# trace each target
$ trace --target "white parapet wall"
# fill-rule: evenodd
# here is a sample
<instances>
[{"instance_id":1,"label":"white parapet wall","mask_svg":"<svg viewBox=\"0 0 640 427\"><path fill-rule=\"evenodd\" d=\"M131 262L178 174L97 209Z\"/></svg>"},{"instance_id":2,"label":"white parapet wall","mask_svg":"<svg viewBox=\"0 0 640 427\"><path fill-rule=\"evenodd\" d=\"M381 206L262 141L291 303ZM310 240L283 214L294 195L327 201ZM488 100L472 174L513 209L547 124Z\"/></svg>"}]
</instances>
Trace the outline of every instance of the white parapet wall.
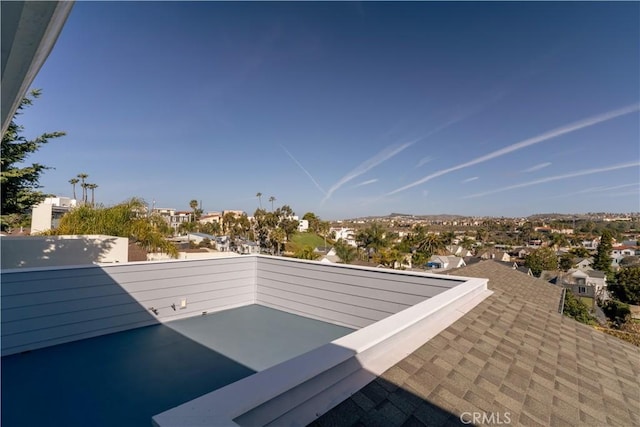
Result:
<instances>
[{"instance_id":1,"label":"white parapet wall","mask_svg":"<svg viewBox=\"0 0 640 427\"><path fill-rule=\"evenodd\" d=\"M257 255L203 260L182 260L86 266L3 270L0 290L2 355L6 355L144 326L251 304L258 304L359 330L316 349L157 415L152 420L157 427L210 426L305 425L333 407L457 320L491 293L487 288L487 280L340 265Z\"/></svg>"},{"instance_id":2,"label":"white parapet wall","mask_svg":"<svg viewBox=\"0 0 640 427\"><path fill-rule=\"evenodd\" d=\"M238 253L229 251L224 251L222 252L210 250L206 252L189 252L179 251L177 259L182 260L191 260L212 259L219 258L239 257L244 256ZM152 261L158 261L169 260L173 259L170 254L162 253L148 253L147 256L147 260Z\"/></svg>"},{"instance_id":3,"label":"white parapet wall","mask_svg":"<svg viewBox=\"0 0 640 427\"><path fill-rule=\"evenodd\" d=\"M0 291L2 356L150 325L251 304L255 302L255 257L235 257L212 260L148 262L103 265L3 270Z\"/></svg>"},{"instance_id":4,"label":"white parapet wall","mask_svg":"<svg viewBox=\"0 0 640 427\"><path fill-rule=\"evenodd\" d=\"M335 406L449 326L491 294L486 279L473 279L381 270L261 257L258 262L257 302L265 304L264 295L270 295L268 305L329 321L332 311L342 324L366 322L367 326L321 347L236 382L153 417L155 427L208 426L305 426ZM415 304L399 303L398 299L415 298L421 293L425 294ZM284 293L280 302L274 296L273 289ZM382 314L393 307L399 310L392 314ZM356 316L348 317L349 311Z\"/></svg>"},{"instance_id":5,"label":"white parapet wall","mask_svg":"<svg viewBox=\"0 0 640 427\"><path fill-rule=\"evenodd\" d=\"M58 235L56 236L1 236L0 241L2 248L0 262L1 269L47 267L104 263L126 263L128 259L128 238L103 235Z\"/></svg>"},{"instance_id":6,"label":"white parapet wall","mask_svg":"<svg viewBox=\"0 0 640 427\"><path fill-rule=\"evenodd\" d=\"M356 329L362 328L428 299L459 285L462 281L444 276L427 275L401 271L314 262L304 262L296 259L262 256L257 266L257 289L256 302L262 305L307 317Z\"/></svg>"}]
</instances>

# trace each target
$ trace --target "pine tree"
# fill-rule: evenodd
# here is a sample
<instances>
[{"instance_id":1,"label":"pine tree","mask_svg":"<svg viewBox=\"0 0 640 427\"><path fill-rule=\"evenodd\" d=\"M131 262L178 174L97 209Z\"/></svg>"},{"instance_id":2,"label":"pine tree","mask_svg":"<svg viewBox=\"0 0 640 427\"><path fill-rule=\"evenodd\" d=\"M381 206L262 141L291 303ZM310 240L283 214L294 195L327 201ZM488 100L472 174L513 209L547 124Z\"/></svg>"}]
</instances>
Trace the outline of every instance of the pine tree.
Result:
<instances>
[{"instance_id":1,"label":"pine tree","mask_svg":"<svg viewBox=\"0 0 640 427\"><path fill-rule=\"evenodd\" d=\"M602 231L601 237L594 260L593 268L596 270L602 271L610 275L611 271L611 265L612 239L613 241L612 235L610 231L606 229Z\"/></svg>"},{"instance_id":2,"label":"pine tree","mask_svg":"<svg viewBox=\"0 0 640 427\"><path fill-rule=\"evenodd\" d=\"M544 247L535 250L525 257L525 266L531 269L534 276L539 277L543 270L556 270L558 267L558 261L554 251L548 247Z\"/></svg>"},{"instance_id":3,"label":"pine tree","mask_svg":"<svg viewBox=\"0 0 640 427\"><path fill-rule=\"evenodd\" d=\"M23 127L15 123L16 116L20 115L25 107L32 105L34 99L40 96L40 90L32 90L22 101L14 117L2 137L1 148L1 169L0 174L1 196L2 226L3 230L7 225L6 219L12 215L22 215L30 208L44 199L47 195L36 189L40 188L39 181L41 174L50 167L37 163L26 165L24 163L27 157L38 150L43 145L51 139L63 136L64 132L45 133L32 140L28 140L22 135Z\"/></svg>"}]
</instances>

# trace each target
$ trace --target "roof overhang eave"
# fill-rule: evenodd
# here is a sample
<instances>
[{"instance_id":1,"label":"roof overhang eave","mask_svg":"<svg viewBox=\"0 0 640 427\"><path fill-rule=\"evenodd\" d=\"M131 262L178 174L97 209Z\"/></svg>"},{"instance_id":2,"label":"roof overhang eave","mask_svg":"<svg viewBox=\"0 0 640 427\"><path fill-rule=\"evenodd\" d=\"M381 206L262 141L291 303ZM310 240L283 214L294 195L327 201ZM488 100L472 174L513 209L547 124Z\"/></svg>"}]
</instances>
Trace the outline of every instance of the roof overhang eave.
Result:
<instances>
[{"instance_id":1,"label":"roof overhang eave","mask_svg":"<svg viewBox=\"0 0 640 427\"><path fill-rule=\"evenodd\" d=\"M23 1L2 2L1 9L2 20L1 31L1 107L2 135L6 131L12 118L33 81L52 49L75 2L73 1L35 2Z\"/></svg>"}]
</instances>

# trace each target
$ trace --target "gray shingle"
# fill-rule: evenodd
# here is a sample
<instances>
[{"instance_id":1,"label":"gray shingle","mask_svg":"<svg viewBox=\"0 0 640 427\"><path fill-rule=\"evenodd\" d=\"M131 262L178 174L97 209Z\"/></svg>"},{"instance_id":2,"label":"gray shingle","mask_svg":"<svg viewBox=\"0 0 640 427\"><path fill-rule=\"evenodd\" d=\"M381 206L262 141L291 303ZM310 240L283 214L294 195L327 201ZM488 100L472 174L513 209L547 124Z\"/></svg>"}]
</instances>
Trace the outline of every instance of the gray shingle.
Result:
<instances>
[{"instance_id":1,"label":"gray shingle","mask_svg":"<svg viewBox=\"0 0 640 427\"><path fill-rule=\"evenodd\" d=\"M448 328L381 376L384 380L396 385L398 389L369 384L361 391L377 405L358 421L362 425L397 425L401 420L404 426L431 426L459 424L462 412L479 411L503 415L508 411L512 424L539 426L602 425L637 425L640 418L640 349L558 313L562 292L561 288L492 261L483 261L449 272L457 276L488 278L493 294ZM331 422L323 425L332 425L344 405L351 414L355 405L344 402L318 420L327 417ZM353 417L349 416L342 425L351 425Z\"/></svg>"}]
</instances>

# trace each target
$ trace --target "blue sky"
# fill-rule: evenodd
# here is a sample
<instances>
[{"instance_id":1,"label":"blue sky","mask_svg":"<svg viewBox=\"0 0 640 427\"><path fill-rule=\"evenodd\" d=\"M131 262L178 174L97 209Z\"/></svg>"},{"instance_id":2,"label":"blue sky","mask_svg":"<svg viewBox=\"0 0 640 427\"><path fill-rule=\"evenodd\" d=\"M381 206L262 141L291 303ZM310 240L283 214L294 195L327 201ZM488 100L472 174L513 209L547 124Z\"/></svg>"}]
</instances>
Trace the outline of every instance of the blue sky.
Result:
<instances>
[{"instance_id":1,"label":"blue sky","mask_svg":"<svg viewBox=\"0 0 640 427\"><path fill-rule=\"evenodd\" d=\"M326 219L394 213L520 216L544 212L640 211L640 4L591 2L381 3L77 2L55 47L32 86L43 89L43 96L20 119L30 137L45 131L64 130L68 136L51 142L30 158L56 168L46 172L41 181L46 192L71 195L70 179L80 172L89 173L89 181L97 184L96 201L109 205L136 195L159 207L188 208L189 199L202 200L204 210L242 209L252 214L258 205L257 192L263 193L263 206L272 195L276 205L289 204L300 216L309 210Z\"/></svg>"}]
</instances>

